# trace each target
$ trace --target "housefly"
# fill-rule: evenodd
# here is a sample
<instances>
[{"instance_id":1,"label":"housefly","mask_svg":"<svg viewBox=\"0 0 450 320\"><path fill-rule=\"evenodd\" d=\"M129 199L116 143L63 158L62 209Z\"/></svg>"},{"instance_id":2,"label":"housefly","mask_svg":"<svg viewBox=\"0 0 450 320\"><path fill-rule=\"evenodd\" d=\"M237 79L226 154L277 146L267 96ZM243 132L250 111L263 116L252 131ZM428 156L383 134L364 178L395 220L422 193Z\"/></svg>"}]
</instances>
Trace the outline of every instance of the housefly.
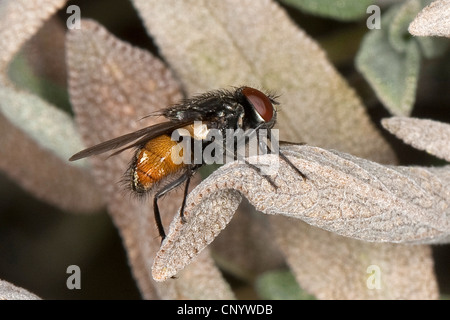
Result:
<instances>
[{"instance_id":1,"label":"housefly","mask_svg":"<svg viewBox=\"0 0 450 320\"><path fill-rule=\"evenodd\" d=\"M231 90L221 90L211 91L166 108L151 115L159 115L164 117L167 121L143 128L139 130L101 143L74 154L69 160L72 161L114 150L111 155L115 155L127 149L135 148L134 157L126 174L133 191L138 194L154 192L153 203L155 220L160 236L164 241L165 235L157 200L170 191L184 183L184 196L180 212L181 218L184 222L184 211L190 180L199 168L206 164L204 160L198 161L174 161L174 152L179 141L173 138L173 132L184 129L192 142L201 142L201 148L205 149L212 143L223 143L213 139L206 139L207 134L213 130L217 130L225 138L227 130L234 129L249 130L255 133L263 129L270 130L275 125L277 112L274 106L278 104L273 95L264 93L251 87L244 86ZM291 163L280 151L279 156L285 161L305 180L306 176ZM194 124L199 121L203 124L203 131L194 130ZM182 149L183 156L193 157L185 153L192 152L192 148ZM251 167L259 172L258 167L244 160ZM276 187L271 178L265 177L271 184Z\"/></svg>"}]
</instances>

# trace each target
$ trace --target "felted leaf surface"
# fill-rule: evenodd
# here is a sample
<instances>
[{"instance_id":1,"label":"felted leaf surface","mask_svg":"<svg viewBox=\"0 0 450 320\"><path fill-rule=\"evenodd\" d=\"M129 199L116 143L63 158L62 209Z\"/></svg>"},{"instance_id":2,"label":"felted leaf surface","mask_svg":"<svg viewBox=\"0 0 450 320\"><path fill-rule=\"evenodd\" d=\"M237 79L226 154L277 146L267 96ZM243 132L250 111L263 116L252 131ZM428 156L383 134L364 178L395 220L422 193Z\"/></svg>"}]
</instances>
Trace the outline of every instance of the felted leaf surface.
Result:
<instances>
[{"instance_id":1,"label":"felted leaf surface","mask_svg":"<svg viewBox=\"0 0 450 320\"><path fill-rule=\"evenodd\" d=\"M103 205L103 201L95 186L91 175L78 165L68 165L67 156L82 146L71 120L64 114L46 103L37 97L8 87L1 87L0 92L0 149L4 151L0 159L0 168L12 179L36 197L63 209L78 212L91 212L98 209ZM23 126L18 122L27 122L26 130L18 129Z\"/></svg>"},{"instance_id":2,"label":"felted leaf surface","mask_svg":"<svg viewBox=\"0 0 450 320\"><path fill-rule=\"evenodd\" d=\"M66 21L59 19L58 15L54 15L44 23L42 27L38 31L22 48L23 55L33 73L42 80L46 80L63 89L66 89L66 84L67 76L65 58L65 39L67 28ZM41 89L41 94L48 93ZM53 98L49 94L47 99Z\"/></svg>"},{"instance_id":3,"label":"felted leaf surface","mask_svg":"<svg viewBox=\"0 0 450 320\"><path fill-rule=\"evenodd\" d=\"M327 148L334 148L385 163L395 161L395 156L371 123L360 100L328 61L324 53L315 42L293 24L285 12L274 1L242 1L234 0L213 2L209 1L181 1L133 0L149 32L155 40L161 52L180 78L189 95L213 89L244 85L266 88L281 95L279 99L281 103L278 115L278 126L281 140L297 142L305 142Z\"/></svg>"},{"instance_id":4,"label":"felted leaf surface","mask_svg":"<svg viewBox=\"0 0 450 320\"><path fill-rule=\"evenodd\" d=\"M440 122L426 119L422 119L402 117L394 117L382 120L382 125L388 130L406 143L417 149L425 151L437 157L450 161L450 125Z\"/></svg>"},{"instance_id":5,"label":"felted leaf surface","mask_svg":"<svg viewBox=\"0 0 450 320\"><path fill-rule=\"evenodd\" d=\"M108 33L105 29L93 21L83 20L81 29L70 32L67 39L67 58L69 70L70 97L76 114L76 120L85 143L90 146L114 137L125 134L155 123L159 120L154 117L139 120L153 111L158 110L178 101L181 97L179 86L169 71L162 63L147 52L124 43ZM132 151L127 151L110 158L103 154L91 159L97 184L105 194L109 211L123 238L133 272L144 298L222 299L234 297L209 257L204 257L187 269L179 279L156 286L151 278L150 269L155 253L159 247L159 236L153 216L153 209L148 199L138 199L127 194L121 181L132 156ZM182 201L182 192L178 192L160 202L160 207L165 209L162 213L163 222L166 226Z\"/></svg>"},{"instance_id":6,"label":"felted leaf surface","mask_svg":"<svg viewBox=\"0 0 450 320\"><path fill-rule=\"evenodd\" d=\"M9 80L17 87L32 93L64 110L70 110L70 105L66 86L67 72L66 74L65 51L64 45L67 27L56 15L46 21L43 25L31 39L26 42L10 64L8 70Z\"/></svg>"},{"instance_id":7,"label":"felted leaf surface","mask_svg":"<svg viewBox=\"0 0 450 320\"><path fill-rule=\"evenodd\" d=\"M0 53L0 83L4 83L8 82L6 77L8 65L20 48L30 37L34 35L47 18L48 18L66 3L66 0L46 0L40 1L18 0L3 0L0 4L0 46L2 49Z\"/></svg>"},{"instance_id":8,"label":"felted leaf surface","mask_svg":"<svg viewBox=\"0 0 450 320\"><path fill-rule=\"evenodd\" d=\"M422 10L417 16L411 23L408 30L412 35L419 36L429 36L450 37L450 2L447 0L438 0L433 2Z\"/></svg>"},{"instance_id":9,"label":"felted leaf surface","mask_svg":"<svg viewBox=\"0 0 450 320\"><path fill-rule=\"evenodd\" d=\"M39 297L32 293L22 288L16 286L6 281L2 280L0 280L0 300L41 300Z\"/></svg>"},{"instance_id":10,"label":"felted leaf surface","mask_svg":"<svg viewBox=\"0 0 450 320\"><path fill-rule=\"evenodd\" d=\"M356 66L370 84L379 98L390 112L395 115L407 115L411 112L415 99L415 94L420 67L421 56L418 43L413 39L404 39L408 23L420 9L420 0L408 1L401 5L394 6L387 12L382 15L381 25L381 29L375 29L370 31L364 38L356 59Z\"/></svg>"},{"instance_id":11,"label":"felted leaf surface","mask_svg":"<svg viewBox=\"0 0 450 320\"><path fill-rule=\"evenodd\" d=\"M322 0L283 0L284 3L291 5L308 13L344 21L349 21L359 19L365 16L366 14L367 7L375 1L369 0Z\"/></svg>"},{"instance_id":12,"label":"felted leaf surface","mask_svg":"<svg viewBox=\"0 0 450 320\"><path fill-rule=\"evenodd\" d=\"M243 199L232 219L227 227L219 235L211 245L213 255L214 259L220 267L236 277L248 281L252 281L256 275L266 271L280 268L285 265L285 260L278 246L273 240L270 223L265 216L255 210L255 208Z\"/></svg>"},{"instance_id":13,"label":"felted leaf surface","mask_svg":"<svg viewBox=\"0 0 450 320\"><path fill-rule=\"evenodd\" d=\"M41 148L53 151L53 153L65 162L75 152L83 148L83 144L73 121L69 115L44 101L37 96L33 95L21 90L17 90L10 87L0 87L0 111L15 127L19 128L28 136L35 141ZM80 167L80 162L73 165Z\"/></svg>"},{"instance_id":14,"label":"felted leaf surface","mask_svg":"<svg viewBox=\"0 0 450 320\"><path fill-rule=\"evenodd\" d=\"M81 140L69 116L38 97L21 90L14 88L7 75L7 68L13 57L21 47L56 10L66 2L59 0L50 0L38 2L20 1L3 1L0 6L0 71L0 129L2 133L0 141L0 148L4 151L0 160L0 168L11 178L32 194L39 198L63 209L72 211L91 212L99 209L103 202L101 196L93 186L92 177L78 164L74 166L67 163L67 157L82 146Z\"/></svg>"},{"instance_id":15,"label":"felted leaf surface","mask_svg":"<svg viewBox=\"0 0 450 320\"><path fill-rule=\"evenodd\" d=\"M174 218L167 238L163 243L153 265L153 277L157 280L164 280L174 275L194 258L197 253L207 246L228 223L242 195L261 212L298 218L310 224L343 236L367 241L416 244L431 243L447 243L450 239L449 198L450 190L450 167L437 168L403 167L385 166L344 153L307 146L292 146L283 150L294 165L308 176L306 182L294 171L276 156L265 156L267 164L280 166L275 176L271 177L279 187L276 191L266 180L247 167L236 163L228 164L214 173L191 193L186 208L186 223L182 223L180 219Z\"/></svg>"},{"instance_id":16,"label":"felted leaf surface","mask_svg":"<svg viewBox=\"0 0 450 320\"><path fill-rule=\"evenodd\" d=\"M430 2L429 0L409 0L404 5L400 6L391 23L388 31L390 44L396 51L401 52L408 50L407 46L411 40L406 31L408 28L412 20L420 10ZM426 37L420 37L412 39L420 45L420 52L425 58L429 59L437 57L443 54L448 47L448 41L445 39Z\"/></svg>"},{"instance_id":17,"label":"felted leaf surface","mask_svg":"<svg viewBox=\"0 0 450 320\"><path fill-rule=\"evenodd\" d=\"M270 216L271 220L275 226L276 237L287 258L287 262L303 289L315 295L319 299L351 299L355 300L368 299L438 299L438 290L434 276L433 260L429 246L382 243L371 243L343 237L311 226L297 219L275 216ZM293 225L297 228L289 227Z\"/></svg>"}]
</instances>

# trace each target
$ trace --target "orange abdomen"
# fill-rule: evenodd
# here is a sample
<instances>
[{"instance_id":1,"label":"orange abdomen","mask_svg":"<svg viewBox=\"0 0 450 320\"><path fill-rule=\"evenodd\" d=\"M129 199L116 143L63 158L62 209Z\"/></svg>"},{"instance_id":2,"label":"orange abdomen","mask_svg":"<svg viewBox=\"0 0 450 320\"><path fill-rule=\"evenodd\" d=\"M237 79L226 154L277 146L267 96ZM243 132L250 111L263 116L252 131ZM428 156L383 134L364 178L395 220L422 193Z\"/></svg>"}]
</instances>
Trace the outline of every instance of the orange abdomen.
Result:
<instances>
[{"instance_id":1,"label":"orange abdomen","mask_svg":"<svg viewBox=\"0 0 450 320\"><path fill-rule=\"evenodd\" d=\"M170 136L166 135L162 135L151 140L141 149L137 153L131 170L132 178L132 187L136 192L141 193L147 192L153 187L155 183L161 180L171 174L175 173L184 167L183 163L175 164L172 159L172 151L177 142L172 140ZM182 149L179 155L182 156Z\"/></svg>"}]
</instances>

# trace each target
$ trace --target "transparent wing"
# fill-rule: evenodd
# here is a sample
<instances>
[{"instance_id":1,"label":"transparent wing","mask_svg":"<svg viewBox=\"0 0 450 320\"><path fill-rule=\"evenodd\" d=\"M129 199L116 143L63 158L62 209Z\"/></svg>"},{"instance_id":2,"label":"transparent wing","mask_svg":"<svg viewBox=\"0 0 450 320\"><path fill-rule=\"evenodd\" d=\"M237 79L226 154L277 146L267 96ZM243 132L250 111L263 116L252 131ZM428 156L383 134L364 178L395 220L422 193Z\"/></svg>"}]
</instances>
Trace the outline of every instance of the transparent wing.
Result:
<instances>
[{"instance_id":1,"label":"transparent wing","mask_svg":"<svg viewBox=\"0 0 450 320\"><path fill-rule=\"evenodd\" d=\"M110 155L115 155L125 150L142 144L146 141L150 140L158 136L169 133L177 129L187 125L192 124L192 121L183 121L179 122L165 122L146 127L137 131L108 140L83 150L73 155L68 161L73 161L110 151L122 147L124 147ZM125 146L130 143L131 145Z\"/></svg>"}]
</instances>

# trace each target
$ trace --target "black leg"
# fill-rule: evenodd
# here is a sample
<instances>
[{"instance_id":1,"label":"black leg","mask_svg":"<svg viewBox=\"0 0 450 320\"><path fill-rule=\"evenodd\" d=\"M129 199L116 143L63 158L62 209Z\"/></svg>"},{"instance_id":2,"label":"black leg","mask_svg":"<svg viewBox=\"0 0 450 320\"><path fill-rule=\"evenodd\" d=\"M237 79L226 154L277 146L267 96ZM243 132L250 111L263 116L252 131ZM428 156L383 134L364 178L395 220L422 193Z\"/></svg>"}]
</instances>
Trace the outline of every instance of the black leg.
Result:
<instances>
[{"instance_id":1,"label":"black leg","mask_svg":"<svg viewBox=\"0 0 450 320\"><path fill-rule=\"evenodd\" d=\"M164 240L166 236L162 222L158 205L158 199L181 184L188 179L189 176L185 173L178 178L162 188L155 194L153 203L154 207L154 211L155 221L157 225L158 230L161 237L161 241L163 241Z\"/></svg>"},{"instance_id":2,"label":"black leg","mask_svg":"<svg viewBox=\"0 0 450 320\"><path fill-rule=\"evenodd\" d=\"M180 215L182 222L185 222L184 212L190 179L199 167L198 165L196 166L189 166L186 172L181 175L180 177L163 187L155 194L153 203L154 205L154 213L155 219L159 233L161 237L162 242L166 236L162 222L158 205L158 199L160 198L168 192L172 190L180 185L184 182L186 182L181 210Z\"/></svg>"},{"instance_id":3,"label":"black leg","mask_svg":"<svg viewBox=\"0 0 450 320\"><path fill-rule=\"evenodd\" d=\"M249 167L254 170L261 176L267 180L272 186L277 191L278 187L273 180L269 177L261 174L261 169L255 165L249 162L244 156L242 159L248 167ZM252 129L254 130L248 135L249 137L253 134L255 134L259 148L261 145L256 129ZM237 147L242 140L238 140L240 141L236 141L235 149L236 151ZM238 155L239 154L235 153L234 160L239 160ZM245 136L241 138L241 139L245 139Z\"/></svg>"},{"instance_id":4,"label":"black leg","mask_svg":"<svg viewBox=\"0 0 450 320\"><path fill-rule=\"evenodd\" d=\"M159 234L161 238L161 242L165 239L166 235L165 234L164 228L162 223L160 214L157 202L158 197L155 196L154 199L153 203L154 209L154 216L155 220L158 230Z\"/></svg>"},{"instance_id":5,"label":"black leg","mask_svg":"<svg viewBox=\"0 0 450 320\"><path fill-rule=\"evenodd\" d=\"M279 157L283 159L286 163L298 173L303 179L305 181L307 180L307 176L303 173L296 167L293 164L283 153L279 152Z\"/></svg>"},{"instance_id":6,"label":"black leg","mask_svg":"<svg viewBox=\"0 0 450 320\"><path fill-rule=\"evenodd\" d=\"M281 158L293 169L302 177L305 182L307 180L307 176L303 173L296 167L294 165L283 153L279 150L278 154L280 158ZM266 148L267 146L268 153L272 153L272 152L268 145L266 143ZM297 145L302 145L305 143L300 143ZM268 140L271 141L269 137L268 136ZM294 144L293 142L292 144Z\"/></svg>"},{"instance_id":7,"label":"black leg","mask_svg":"<svg viewBox=\"0 0 450 320\"><path fill-rule=\"evenodd\" d=\"M189 171L185 174L187 175L185 187L184 191L184 195L182 204L180 212L180 217L182 222L185 223L186 221L185 216L184 218L184 213L188 192L190 181L191 178L196 171L199 167L198 166L194 166L194 167L189 168Z\"/></svg>"},{"instance_id":8,"label":"black leg","mask_svg":"<svg viewBox=\"0 0 450 320\"><path fill-rule=\"evenodd\" d=\"M273 187L276 191L278 188L278 187L273 180L269 177L261 174L261 169L255 165L253 164L252 164L245 159L244 160L245 164L255 171L269 182Z\"/></svg>"}]
</instances>

